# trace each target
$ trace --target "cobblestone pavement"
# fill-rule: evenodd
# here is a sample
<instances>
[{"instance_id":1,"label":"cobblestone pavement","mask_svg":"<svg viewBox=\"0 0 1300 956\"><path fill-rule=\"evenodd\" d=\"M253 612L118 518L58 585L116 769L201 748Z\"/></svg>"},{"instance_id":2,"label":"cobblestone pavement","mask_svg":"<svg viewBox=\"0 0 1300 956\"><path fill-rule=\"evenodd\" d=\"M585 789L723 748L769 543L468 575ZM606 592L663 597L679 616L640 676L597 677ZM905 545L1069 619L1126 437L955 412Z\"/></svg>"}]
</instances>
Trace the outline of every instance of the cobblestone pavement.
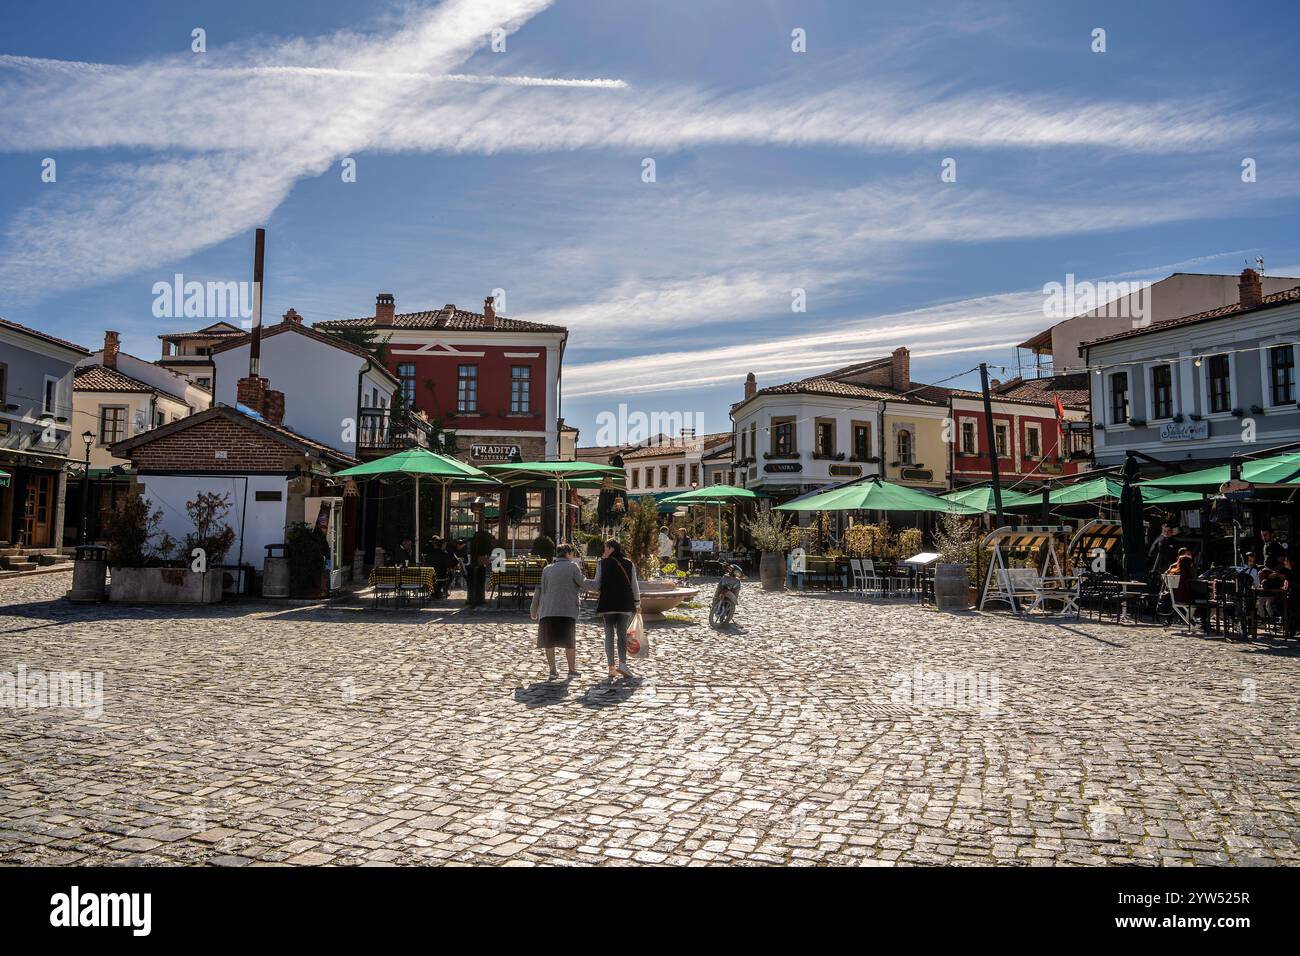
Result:
<instances>
[{"instance_id":1,"label":"cobblestone pavement","mask_svg":"<svg viewBox=\"0 0 1300 956\"><path fill-rule=\"evenodd\" d=\"M602 645L594 622L579 623L580 678L548 684L526 615L508 611L389 611L259 604L201 609L77 607L61 600L71 576L64 573L0 583L0 672L103 671L104 711L98 719L71 708L0 709L0 860L6 863L175 864L645 863L858 864L1001 863L1294 864L1300 860L1297 658L1292 647L1222 642L1151 627L1016 621L1004 615L956 614L829 595L743 593L735 632L714 634L698 608L651 631L655 652L634 684L604 685Z\"/></svg>"}]
</instances>

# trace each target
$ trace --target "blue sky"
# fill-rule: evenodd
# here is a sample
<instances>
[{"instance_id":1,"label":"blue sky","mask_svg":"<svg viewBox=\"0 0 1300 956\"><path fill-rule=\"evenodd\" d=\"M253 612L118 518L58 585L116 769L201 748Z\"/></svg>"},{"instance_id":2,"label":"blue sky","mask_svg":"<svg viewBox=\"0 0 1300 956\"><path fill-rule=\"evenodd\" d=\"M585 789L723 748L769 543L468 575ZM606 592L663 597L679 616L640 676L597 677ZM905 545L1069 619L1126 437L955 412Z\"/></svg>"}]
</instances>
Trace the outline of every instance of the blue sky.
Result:
<instances>
[{"instance_id":1,"label":"blue sky","mask_svg":"<svg viewBox=\"0 0 1300 956\"><path fill-rule=\"evenodd\" d=\"M506 289L506 314L570 327L563 414L594 441L596 415L625 401L631 409L702 412L707 430L723 430L747 370L770 385L909 346L915 379L941 381L984 360L1014 368L1013 344L1043 327L1042 287L1071 273L1080 279L1158 278L1173 271L1236 272L1262 254L1271 274L1300 275L1299 193L1293 36L1300 21L1293 3L1258 3L1242 14L1212 3L1076 4L908 3L902 11L867 3L487 0L435 3L219 2L8 4L0 19L0 315L94 346L113 327L133 354L156 358L159 334L197 323L152 316L152 285L179 272L197 281L248 279L253 227L268 227L267 315L294 307L310 321L369 314L376 291L393 291L400 312L454 303L476 309L493 288ZM505 53L488 48L493 26L507 30ZM1242 158L1257 160L1258 181L1241 182ZM207 53L190 51L193 28L206 30ZM791 312L793 288L806 289L807 312ZM45 157L57 160L57 182L40 181ZM792 29L806 30L807 53L791 51ZM342 182L340 162L356 159L357 182ZM956 159L956 182L939 181L945 158ZM1106 30L1104 54L1089 49L1096 27ZM656 182L641 181L645 157L656 160Z\"/></svg>"}]
</instances>

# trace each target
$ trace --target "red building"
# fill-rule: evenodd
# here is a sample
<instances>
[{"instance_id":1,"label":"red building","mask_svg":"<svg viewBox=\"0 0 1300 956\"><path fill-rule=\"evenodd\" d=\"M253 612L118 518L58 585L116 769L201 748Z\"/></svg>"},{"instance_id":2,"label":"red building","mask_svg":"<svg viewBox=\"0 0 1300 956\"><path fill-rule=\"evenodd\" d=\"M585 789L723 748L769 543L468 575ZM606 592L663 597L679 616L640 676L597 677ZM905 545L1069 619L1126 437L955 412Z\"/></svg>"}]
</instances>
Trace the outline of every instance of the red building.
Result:
<instances>
[{"instance_id":1,"label":"red building","mask_svg":"<svg viewBox=\"0 0 1300 956\"><path fill-rule=\"evenodd\" d=\"M1019 484L1019 490L1028 491L1046 481L1078 473L1091 457L1091 435L1089 419L1089 391L1086 373L1073 375L990 383L993 427L1000 477L1004 485ZM987 456L990 442L981 393L955 389L950 390L951 423L951 485L958 488L992 480Z\"/></svg>"}]
</instances>

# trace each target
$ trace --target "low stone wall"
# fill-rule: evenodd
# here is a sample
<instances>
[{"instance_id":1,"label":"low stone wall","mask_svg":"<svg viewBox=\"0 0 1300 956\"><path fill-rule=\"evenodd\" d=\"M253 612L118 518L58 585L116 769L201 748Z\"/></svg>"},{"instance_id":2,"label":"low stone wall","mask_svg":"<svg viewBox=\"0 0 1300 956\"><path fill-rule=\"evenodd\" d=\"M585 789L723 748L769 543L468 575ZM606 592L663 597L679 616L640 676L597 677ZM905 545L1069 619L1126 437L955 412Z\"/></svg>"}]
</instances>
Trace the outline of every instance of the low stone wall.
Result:
<instances>
[{"instance_id":1,"label":"low stone wall","mask_svg":"<svg viewBox=\"0 0 1300 956\"><path fill-rule=\"evenodd\" d=\"M222 572L216 569L201 573L179 568L113 568L111 572L110 601L117 603L156 604L218 604L222 598Z\"/></svg>"}]
</instances>

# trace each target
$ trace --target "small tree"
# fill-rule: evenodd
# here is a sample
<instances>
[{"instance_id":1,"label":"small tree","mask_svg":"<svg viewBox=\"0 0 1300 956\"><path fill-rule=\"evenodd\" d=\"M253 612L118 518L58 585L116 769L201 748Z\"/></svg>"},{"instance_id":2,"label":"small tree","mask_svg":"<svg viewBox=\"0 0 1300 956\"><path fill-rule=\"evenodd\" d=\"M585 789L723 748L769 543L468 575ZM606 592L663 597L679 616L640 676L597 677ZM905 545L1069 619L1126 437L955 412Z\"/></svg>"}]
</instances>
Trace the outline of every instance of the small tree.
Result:
<instances>
[{"instance_id":1,"label":"small tree","mask_svg":"<svg viewBox=\"0 0 1300 956\"><path fill-rule=\"evenodd\" d=\"M756 548L763 553L781 553L786 550L787 542L786 538L787 520L782 513L772 510L761 512L746 521L745 526Z\"/></svg>"},{"instance_id":2,"label":"small tree","mask_svg":"<svg viewBox=\"0 0 1300 956\"><path fill-rule=\"evenodd\" d=\"M936 551L940 554L942 561L946 563L966 563L971 586L978 586L976 562L979 539L979 531L975 521L960 516L944 514L937 519L934 539Z\"/></svg>"},{"instance_id":3,"label":"small tree","mask_svg":"<svg viewBox=\"0 0 1300 956\"><path fill-rule=\"evenodd\" d=\"M313 596L320 591L327 553L327 543L324 536L313 525L305 523L295 523L286 530L286 557L288 564L290 580L290 593L295 596Z\"/></svg>"},{"instance_id":4,"label":"small tree","mask_svg":"<svg viewBox=\"0 0 1300 956\"><path fill-rule=\"evenodd\" d=\"M109 515L105 523L105 532L108 539L108 560L111 567L132 568L145 566L147 561L160 557L153 541L159 536L159 528L163 515L161 508L150 512L149 503L142 495L132 495L125 499ZM161 545L164 551L170 551L174 545L168 536L162 535Z\"/></svg>"},{"instance_id":5,"label":"small tree","mask_svg":"<svg viewBox=\"0 0 1300 956\"><path fill-rule=\"evenodd\" d=\"M899 531L896 538L895 549L897 558L907 558L920 552L923 546L924 538L920 528L906 528Z\"/></svg>"},{"instance_id":6,"label":"small tree","mask_svg":"<svg viewBox=\"0 0 1300 956\"><path fill-rule=\"evenodd\" d=\"M184 538L184 558L190 557L195 549L203 549L209 565L221 564L236 539L235 531L223 520L231 508L229 494L202 493L186 504L186 509L195 530Z\"/></svg>"},{"instance_id":7,"label":"small tree","mask_svg":"<svg viewBox=\"0 0 1300 956\"><path fill-rule=\"evenodd\" d=\"M652 496L645 496L638 502L630 503L628 513L620 530L621 544L628 557L635 565L639 574L648 577L658 573L659 567L657 556L658 530L659 526L656 500Z\"/></svg>"}]
</instances>

